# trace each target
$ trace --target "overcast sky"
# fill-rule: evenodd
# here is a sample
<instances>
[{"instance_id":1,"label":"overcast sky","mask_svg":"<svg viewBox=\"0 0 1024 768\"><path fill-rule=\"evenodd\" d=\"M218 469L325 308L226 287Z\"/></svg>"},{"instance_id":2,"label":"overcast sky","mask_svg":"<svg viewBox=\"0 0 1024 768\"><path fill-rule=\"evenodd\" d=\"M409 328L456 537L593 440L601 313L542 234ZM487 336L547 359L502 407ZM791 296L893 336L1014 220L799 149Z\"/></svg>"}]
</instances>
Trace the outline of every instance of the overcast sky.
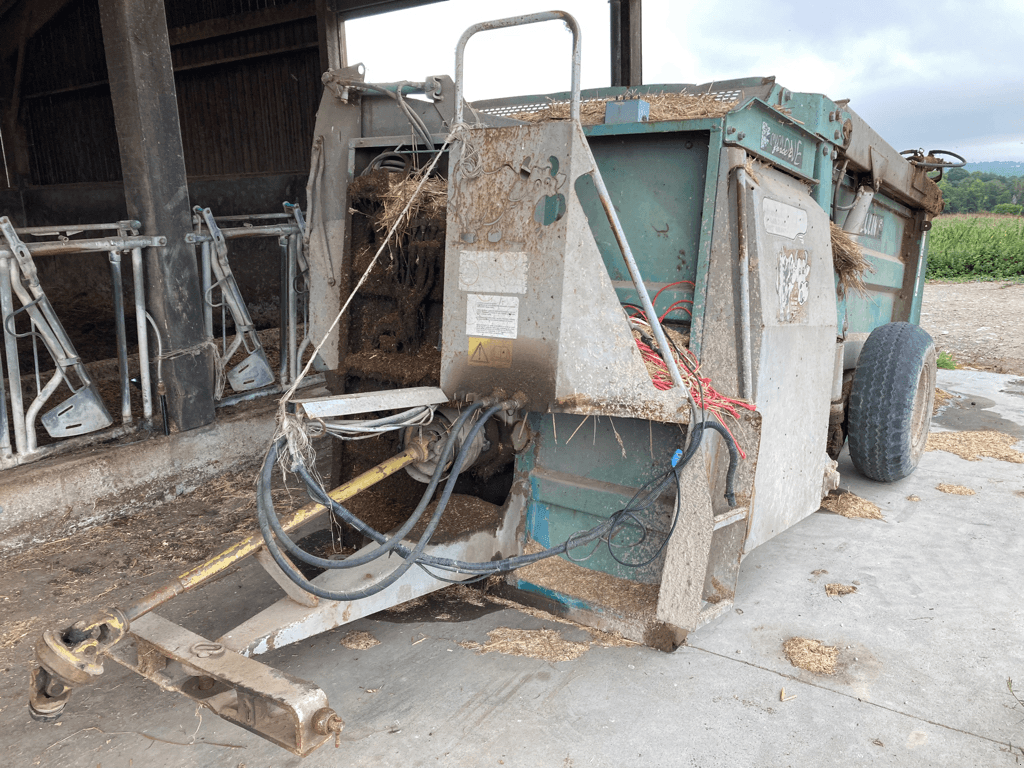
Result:
<instances>
[{"instance_id":1,"label":"overcast sky","mask_svg":"<svg viewBox=\"0 0 1024 768\"><path fill-rule=\"evenodd\" d=\"M1024 160L1024 67L1021 63L1024 29L1023 0L956 0L926 3L907 0L865 0L845 7L805 1L734 0L728 3L685 0L643 0L643 75L645 83L698 83L739 77L776 75L778 82L794 91L823 93L833 99L850 98L850 106L898 150L914 148L953 150L971 161ZM583 29L583 88L610 85L608 4L606 0L450 0L425 7L347 23L349 62L365 62L369 80L421 79L430 74L453 74L455 42L466 27L480 21L555 8L573 13ZM568 90L570 36L560 24L547 23L524 28L480 33L467 47L466 92L469 99Z\"/></svg>"}]
</instances>

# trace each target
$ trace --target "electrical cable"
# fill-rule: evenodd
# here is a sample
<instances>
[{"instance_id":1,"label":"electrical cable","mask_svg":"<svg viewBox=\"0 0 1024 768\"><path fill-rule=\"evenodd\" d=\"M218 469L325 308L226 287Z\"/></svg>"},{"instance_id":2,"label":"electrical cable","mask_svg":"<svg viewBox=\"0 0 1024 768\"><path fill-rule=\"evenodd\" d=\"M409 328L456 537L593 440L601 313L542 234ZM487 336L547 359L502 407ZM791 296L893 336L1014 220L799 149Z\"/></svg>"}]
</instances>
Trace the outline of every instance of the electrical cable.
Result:
<instances>
[{"instance_id":1,"label":"electrical cable","mask_svg":"<svg viewBox=\"0 0 1024 768\"><path fill-rule=\"evenodd\" d=\"M269 489L270 475L263 481L268 466L272 468L283 444L281 438L272 445L257 484L257 505L262 532L264 516L266 517L270 528L288 552L307 564L326 569L342 569L362 566L395 549L416 524L429 503L441 479L459 433L466 421L491 401L481 400L467 408L456 421L444 444L431 479L414 511L390 540L383 536L378 540L379 548L361 556L354 556L341 560L331 560L315 556L303 550L288 537L274 511ZM333 509L337 504L315 480L301 462L296 461L292 468L306 486L311 498L318 503Z\"/></svg>"},{"instance_id":2,"label":"electrical cable","mask_svg":"<svg viewBox=\"0 0 1024 768\"><path fill-rule=\"evenodd\" d=\"M659 558L681 515L680 473L701 446L703 429L708 426L722 432L720 425L710 421L697 424L693 436L679 461L663 475L644 485L625 507L594 528L571 535L563 544L535 553L486 562L471 562L425 555L423 551L437 528L473 439L489 417L508 404L492 405L476 423L463 443L434 514L423 535L413 550L398 543L409 530L400 530L389 539L362 521L328 496L299 462L293 468L309 489L311 498L329 507L342 520L379 543L381 547L359 558L353 557L341 561L316 558L298 547L280 527L269 492L269 485L280 448L286 444L284 440L277 441L269 451L258 481L258 503L261 533L273 558L293 582L315 595L334 600L354 600L376 594L394 583L415 563L431 576L446 582L470 583L493 574L515 569L602 539L608 543L610 553L616 561L631 567L642 567ZM388 551L394 551L405 560L391 574L364 588L350 592L333 592L311 583L294 568L276 545L271 530L292 554L311 565L327 568L352 567L357 563L364 564ZM647 528L636 514L652 508L674 478L677 485L677 497L672 525L664 540L652 557L641 563L631 563L618 558L610 544L631 518L643 531L640 540L629 546L635 546L647 538ZM463 420L449 435L432 480L439 479ZM736 505L732 489L738 454L731 448L726 496L731 506ZM451 580L430 572L428 566L460 574L475 575L473 579ZM422 513L420 509L402 528L411 529ZM433 487L423 497L432 497Z\"/></svg>"},{"instance_id":3,"label":"electrical cable","mask_svg":"<svg viewBox=\"0 0 1024 768\"><path fill-rule=\"evenodd\" d=\"M339 592L325 589L305 578L285 557L270 534L273 516L267 515L265 508L261 508L259 518L260 528L268 551L278 565L293 582L308 592L322 598L337 601L349 601L367 598L379 593L396 582L418 561L439 523L473 439L489 417L505 407L508 403L499 403L487 409L471 430L453 464L452 471L439 499L435 512L422 536L410 554L388 575L367 586L347 592ZM269 497L269 479L275 465L271 462L265 462L260 478L262 486L260 497ZM276 449L282 441L278 440L268 453L268 457L277 453ZM373 553L375 559L381 553L382 547ZM258 508L264 507L258 500Z\"/></svg>"}]
</instances>

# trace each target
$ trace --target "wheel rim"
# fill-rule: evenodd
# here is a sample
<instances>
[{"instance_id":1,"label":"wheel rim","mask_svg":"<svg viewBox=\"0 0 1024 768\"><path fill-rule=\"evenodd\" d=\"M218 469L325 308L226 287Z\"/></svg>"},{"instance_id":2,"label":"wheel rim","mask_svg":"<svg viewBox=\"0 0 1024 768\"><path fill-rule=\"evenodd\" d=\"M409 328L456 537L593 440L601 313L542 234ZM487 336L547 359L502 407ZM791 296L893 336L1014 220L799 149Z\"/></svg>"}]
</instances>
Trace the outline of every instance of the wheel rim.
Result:
<instances>
[{"instance_id":1,"label":"wheel rim","mask_svg":"<svg viewBox=\"0 0 1024 768\"><path fill-rule=\"evenodd\" d=\"M923 454L929 430L932 404L935 385L935 369L929 356L924 362L919 378L916 389L913 410L911 436L911 455L915 463Z\"/></svg>"}]
</instances>

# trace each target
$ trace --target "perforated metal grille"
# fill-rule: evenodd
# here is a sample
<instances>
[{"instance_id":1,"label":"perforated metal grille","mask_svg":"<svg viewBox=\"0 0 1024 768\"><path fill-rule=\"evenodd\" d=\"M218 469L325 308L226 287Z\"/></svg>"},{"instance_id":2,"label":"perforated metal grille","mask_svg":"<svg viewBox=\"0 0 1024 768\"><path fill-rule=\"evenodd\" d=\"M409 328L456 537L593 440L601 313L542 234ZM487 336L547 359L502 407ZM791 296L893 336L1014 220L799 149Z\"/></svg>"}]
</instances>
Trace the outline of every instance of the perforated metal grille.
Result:
<instances>
[{"instance_id":1,"label":"perforated metal grille","mask_svg":"<svg viewBox=\"0 0 1024 768\"><path fill-rule=\"evenodd\" d=\"M512 117L518 114L540 111L556 105L569 104L569 99L548 100L529 103L496 105L484 107L477 107L478 111L486 114L503 117ZM692 95L710 93L718 102L728 102L741 99L744 92L740 89L733 89L714 91L684 89L681 93ZM599 97L597 98L583 99L581 103L603 102L607 100ZM639 94L637 98L643 98L647 94Z\"/></svg>"}]
</instances>

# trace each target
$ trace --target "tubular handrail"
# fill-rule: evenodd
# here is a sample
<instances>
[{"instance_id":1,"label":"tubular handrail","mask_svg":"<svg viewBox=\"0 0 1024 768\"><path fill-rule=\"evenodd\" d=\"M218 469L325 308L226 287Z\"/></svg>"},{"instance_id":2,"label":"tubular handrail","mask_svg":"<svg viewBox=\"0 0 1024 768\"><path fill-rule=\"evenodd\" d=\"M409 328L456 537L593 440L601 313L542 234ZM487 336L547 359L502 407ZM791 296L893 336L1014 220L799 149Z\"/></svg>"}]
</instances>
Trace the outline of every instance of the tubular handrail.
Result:
<instances>
[{"instance_id":1,"label":"tubular handrail","mask_svg":"<svg viewBox=\"0 0 1024 768\"><path fill-rule=\"evenodd\" d=\"M580 115L580 95L581 35L579 26L575 18L567 12L559 11L550 11L511 17L479 23L467 28L458 41L456 52L455 75L455 104L456 124L463 124L464 102L463 90L464 86L464 52L469 39L478 32L549 21L563 21L569 28L573 36L570 118L578 122Z\"/></svg>"}]
</instances>

